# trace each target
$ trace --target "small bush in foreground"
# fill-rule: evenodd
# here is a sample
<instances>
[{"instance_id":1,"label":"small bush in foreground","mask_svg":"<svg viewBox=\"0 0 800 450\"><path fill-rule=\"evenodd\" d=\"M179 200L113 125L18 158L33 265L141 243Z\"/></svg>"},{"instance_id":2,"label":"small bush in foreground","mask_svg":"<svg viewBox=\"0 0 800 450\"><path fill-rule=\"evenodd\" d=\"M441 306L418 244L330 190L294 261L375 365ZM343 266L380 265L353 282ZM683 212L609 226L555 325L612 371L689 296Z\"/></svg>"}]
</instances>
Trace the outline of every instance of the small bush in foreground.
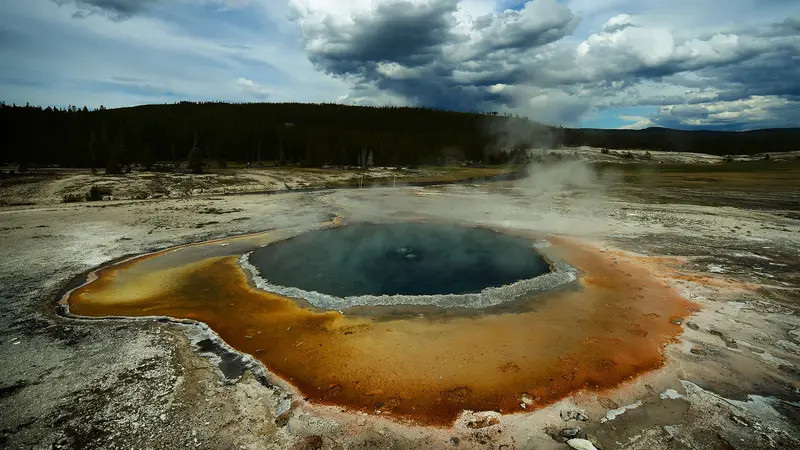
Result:
<instances>
[{"instance_id":1,"label":"small bush in foreground","mask_svg":"<svg viewBox=\"0 0 800 450\"><path fill-rule=\"evenodd\" d=\"M112 195L112 190L110 187L100 186L92 186L89 192L86 196L86 201L98 201L102 200L104 196Z\"/></svg>"},{"instance_id":2,"label":"small bush in foreground","mask_svg":"<svg viewBox=\"0 0 800 450\"><path fill-rule=\"evenodd\" d=\"M63 204L64 203L72 203L81 202L85 200L86 196L81 194L73 193L71 194L65 194L62 199Z\"/></svg>"}]
</instances>

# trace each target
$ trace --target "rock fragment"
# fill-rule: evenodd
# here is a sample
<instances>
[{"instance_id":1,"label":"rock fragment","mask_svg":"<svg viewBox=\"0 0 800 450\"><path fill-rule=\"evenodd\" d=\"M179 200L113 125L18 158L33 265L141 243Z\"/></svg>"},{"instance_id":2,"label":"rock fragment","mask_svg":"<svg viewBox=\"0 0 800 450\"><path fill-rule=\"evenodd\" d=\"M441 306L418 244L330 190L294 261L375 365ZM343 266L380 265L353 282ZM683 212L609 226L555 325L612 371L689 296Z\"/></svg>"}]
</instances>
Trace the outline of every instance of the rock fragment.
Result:
<instances>
[{"instance_id":1,"label":"rock fragment","mask_svg":"<svg viewBox=\"0 0 800 450\"><path fill-rule=\"evenodd\" d=\"M662 400L665 399L678 399L682 398L682 395L675 390L673 389L668 389L659 395Z\"/></svg>"},{"instance_id":2,"label":"rock fragment","mask_svg":"<svg viewBox=\"0 0 800 450\"><path fill-rule=\"evenodd\" d=\"M716 330L710 330L709 333L716 336L721 337L719 338L723 340L727 347L732 348L738 348L738 345L735 340L726 336L721 332Z\"/></svg>"},{"instance_id":3,"label":"rock fragment","mask_svg":"<svg viewBox=\"0 0 800 450\"><path fill-rule=\"evenodd\" d=\"M575 420L584 421L588 421L589 419L587 415L581 411L573 410L562 410L560 413L560 417L565 421Z\"/></svg>"},{"instance_id":4,"label":"rock fragment","mask_svg":"<svg viewBox=\"0 0 800 450\"><path fill-rule=\"evenodd\" d=\"M574 438L567 441L567 443L572 449L579 450L597 450L597 448L589 441L585 439Z\"/></svg>"},{"instance_id":5,"label":"rock fragment","mask_svg":"<svg viewBox=\"0 0 800 450\"><path fill-rule=\"evenodd\" d=\"M785 351L796 354L800 354L800 346L790 341L786 340L778 340L775 344L775 346Z\"/></svg>"}]
</instances>

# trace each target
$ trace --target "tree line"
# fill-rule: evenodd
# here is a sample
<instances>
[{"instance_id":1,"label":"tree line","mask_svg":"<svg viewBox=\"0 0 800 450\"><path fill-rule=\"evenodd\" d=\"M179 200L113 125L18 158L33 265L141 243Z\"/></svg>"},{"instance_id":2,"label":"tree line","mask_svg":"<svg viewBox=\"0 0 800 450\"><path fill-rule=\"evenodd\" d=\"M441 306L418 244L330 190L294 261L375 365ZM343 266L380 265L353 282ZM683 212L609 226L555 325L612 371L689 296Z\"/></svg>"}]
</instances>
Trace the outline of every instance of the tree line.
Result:
<instances>
[{"instance_id":1,"label":"tree line","mask_svg":"<svg viewBox=\"0 0 800 450\"><path fill-rule=\"evenodd\" d=\"M185 162L197 164L200 160L259 162L313 166L350 166L371 163L381 166L436 164L461 161L489 164L510 163L524 158L528 148L553 148L587 146L614 149L638 149L699 152L721 155L797 150L800 129L763 130L741 133L702 131L682 131L658 128L642 130L592 130L544 126L523 117L490 113L467 113L415 107L368 107L333 104L259 103L237 104L180 102L176 104L139 106L119 109L57 108L0 104L0 118L4 136L0 163L16 163L31 166L59 165L63 167L115 167L137 163L150 168L158 162Z\"/></svg>"}]
</instances>

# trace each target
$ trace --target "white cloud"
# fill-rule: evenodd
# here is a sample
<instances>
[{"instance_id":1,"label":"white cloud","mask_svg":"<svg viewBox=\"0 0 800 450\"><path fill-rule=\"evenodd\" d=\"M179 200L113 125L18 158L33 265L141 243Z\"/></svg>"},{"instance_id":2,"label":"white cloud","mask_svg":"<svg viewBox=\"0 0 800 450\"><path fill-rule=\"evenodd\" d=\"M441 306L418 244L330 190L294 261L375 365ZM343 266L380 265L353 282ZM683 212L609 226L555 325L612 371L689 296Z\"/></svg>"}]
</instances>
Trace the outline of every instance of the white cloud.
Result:
<instances>
[{"instance_id":1,"label":"white cloud","mask_svg":"<svg viewBox=\"0 0 800 450\"><path fill-rule=\"evenodd\" d=\"M619 129L631 129L635 130L644 129L655 125L649 118L643 116L627 115L619 115L618 118L625 121L629 121L634 123L624 125L619 127Z\"/></svg>"},{"instance_id":2,"label":"white cloud","mask_svg":"<svg viewBox=\"0 0 800 450\"><path fill-rule=\"evenodd\" d=\"M187 99L302 101L340 101L363 104L421 104L430 106L519 112L549 123L578 124L582 117L614 117L614 109L647 106L656 111L652 117L620 116L630 127L659 126L750 128L754 126L787 126L798 117L800 97L800 35L791 18L800 15L800 2L739 0L605 0L534 0L524 3L511 0L58 0L62 7L50 0L7 0L0 3L0 61L4 64L0 84L0 99L16 103L79 104L116 106ZM93 13L80 20L71 18L78 4ZM220 22L214 14L246 21L248 26ZM189 23L182 13L196 5L197 13ZM782 27L769 25L786 20ZM245 14L260 20L247 21Z\"/></svg>"},{"instance_id":3,"label":"white cloud","mask_svg":"<svg viewBox=\"0 0 800 450\"><path fill-rule=\"evenodd\" d=\"M750 96L750 97L729 101L721 101L690 105L672 105L661 107L656 115L657 119L692 127L710 127L732 123L743 123L752 124L749 128L756 128L773 122L788 112L796 117L800 110L800 106L784 98L776 96Z\"/></svg>"},{"instance_id":4,"label":"white cloud","mask_svg":"<svg viewBox=\"0 0 800 450\"><path fill-rule=\"evenodd\" d=\"M663 28L644 28L633 25L630 16L617 16L608 21L604 29L613 31L605 31L591 35L578 46L578 53L581 58L593 58L599 66L603 60L611 64L619 64L621 60L613 59L609 60L609 56L622 58L629 63L634 61L645 66L654 66L667 62L673 54L674 48L674 40L671 32ZM590 63L587 61L578 61L580 63Z\"/></svg>"},{"instance_id":5,"label":"white cloud","mask_svg":"<svg viewBox=\"0 0 800 450\"><path fill-rule=\"evenodd\" d=\"M276 25L270 29L237 33L234 40L212 34L207 37L150 14L134 15L123 21L114 21L98 13L81 19L71 18L76 8L68 4L61 6L49 0L8 0L0 3L0 34L9 38L0 44L0 60L5 62L4 77L0 77L0 98L7 102L64 105L71 104L112 107L183 100L220 100L239 101L263 98L268 90L252 86L249 91L235 82L238 78L258 80L274 91L270 99L276 101L331 101L348 90L346 84L315 71L298 41L299 33L295 25L278 13L287 11L267 0L227 3L251 14L264 14L264 21ZM209 29L219 25L209 12ZM14 79L27 79L32 81L24 85L14 83Z\"/></svg>"},{"instance_id":6,"label":"white cloud","mask_svg":"<svg viewBox=\"0 0 800 450\"><path fill-rule=\"evenodd\" d=\"M390 79L394 79L399 80L415 78L420 74L415 70L394 62L379 62L377 65L376 70L381 74Z\"/></svg>"},{"instance_id":7,"label":"white cloud","mask_svg":"<svg viewBox=\"0 0 800 450\"><path fill-rule=\"evenodd\" d=\"M263 86L248 79L239 77L235 82L236 86L242 91L248 95L259 100L265 100L272 94L271 90Z\"/></svg>"}]
</instances>

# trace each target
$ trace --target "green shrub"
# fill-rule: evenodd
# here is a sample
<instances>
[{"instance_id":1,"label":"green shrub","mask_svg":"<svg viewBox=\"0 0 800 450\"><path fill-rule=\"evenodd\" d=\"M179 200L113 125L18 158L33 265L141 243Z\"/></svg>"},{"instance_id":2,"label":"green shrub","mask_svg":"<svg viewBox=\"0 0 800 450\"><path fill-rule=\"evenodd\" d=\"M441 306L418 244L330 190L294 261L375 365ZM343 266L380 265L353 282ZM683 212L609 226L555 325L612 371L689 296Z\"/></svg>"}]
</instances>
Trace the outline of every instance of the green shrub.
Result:
<instances>
[{"instance_id":1,"label":"green shrub","mask_svg":"<svg viewBox=\"0 0 800 450\"><path fill-rule=\"evenodd\" d=\"M62 199L63 204L64 203L72 203L81 202L85 200L86 196L81 194L73 193L71 194L65 194Z\"/></svg>"},{"instance_id":2,"label":"green shrub","mask_svg":"<svg viewBox=\"0 0 800 450\"><path fill-rule=\"evenodd\" d=\"M102 200L104 196L110 196L112 193L112 188L105 186L92 186L89 192L86 196L86 201L98 201Z\"/></svg>"}]
</instances>

